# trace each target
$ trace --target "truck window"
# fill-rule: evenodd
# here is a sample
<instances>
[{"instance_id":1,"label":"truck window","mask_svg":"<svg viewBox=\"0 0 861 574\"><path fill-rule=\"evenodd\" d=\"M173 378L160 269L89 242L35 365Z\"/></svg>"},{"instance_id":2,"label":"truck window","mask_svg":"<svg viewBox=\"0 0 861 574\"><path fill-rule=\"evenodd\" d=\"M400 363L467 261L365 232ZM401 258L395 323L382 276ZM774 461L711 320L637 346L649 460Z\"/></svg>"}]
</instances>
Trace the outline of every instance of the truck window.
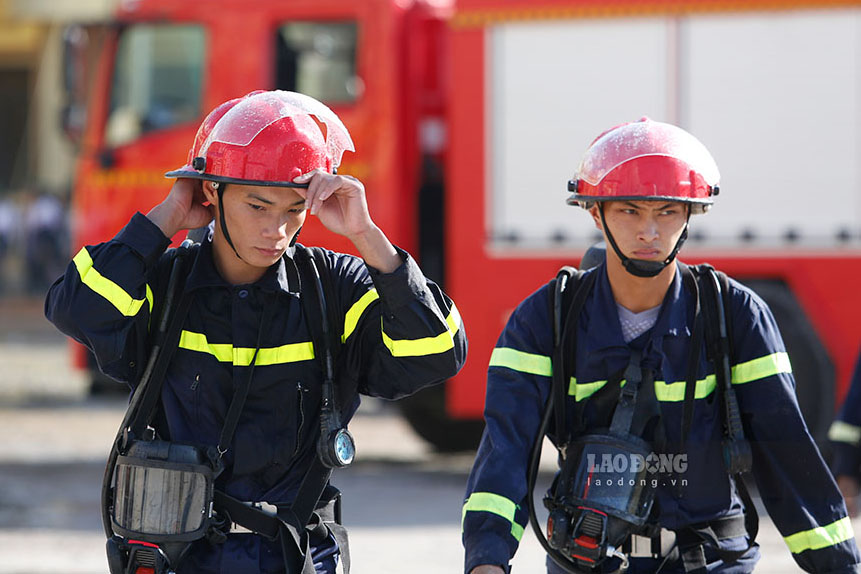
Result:
<instances>
[{"instance_id":1,"label":"truck window","mask_svg":"<svg viewBox=\"0 0 861 574\"><path fill-rule=\"evenodd\" d=\"M355 22L304 22L289 22L279 28L276 40L276 88L304 93L328 104L339 104L352 103L361 96L362 84L356 73L357 26Z\"/></svg>"},{"instance_id":2,"label":"truck window","mask_svg":"<svg viewBox=\"0 0 861 574\"><path fill-rule=\"evenodd\" d=\"M151 131L163 129L182 123L196 121L200 114L202 80L205 46L204 33L201 27L189 25L143 24L129 27L122 32L118 42L112 84L109 115L106 125L105 142L108 147L114 147L128 143Z\"/></svg>"}]
</instances>

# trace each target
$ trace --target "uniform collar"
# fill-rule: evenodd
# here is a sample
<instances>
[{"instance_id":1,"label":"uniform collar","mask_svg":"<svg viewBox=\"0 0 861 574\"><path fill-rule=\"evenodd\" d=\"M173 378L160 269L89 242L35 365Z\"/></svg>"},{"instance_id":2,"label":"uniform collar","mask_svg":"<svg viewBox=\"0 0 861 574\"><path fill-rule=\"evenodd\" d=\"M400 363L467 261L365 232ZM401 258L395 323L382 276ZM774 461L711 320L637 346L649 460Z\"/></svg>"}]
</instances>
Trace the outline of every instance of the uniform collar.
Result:
<instances>
[{"instance_id":1,"label":"uniform collar","mask_svg":"<svg viewBox=\"0 0 861 574\"><path fill-rule=\"evenodd\" d=\"M613 296L606 269L606 263L599 266L591 272L598 273L591 296L592 302L584 308L586 322L586 347L590 352L613 347L628 347L623 338L616 302ZM690 336L690 331L687 324L687 295L684 290L681 274L677 266L673 280L666 294L655 324L651 331L650 339L660 339L666 336Z\"/></svg>"},{"instance_id":2,"label":"uniform collar","mask_svg":"<svg viewBox=\"0 0 861 574\"><path fill-rule=\"evenodd\" d=\"M295 247L290 247L284 257L270 267L259 280L255 282L254 286L269 292L278 292L299 293L298 273L293 258ZM196 258L189 274L186 285L189 291L207 287L231 287L218 272L214 262L211 238L202 242Z\"/></svg>"}]
</instances>

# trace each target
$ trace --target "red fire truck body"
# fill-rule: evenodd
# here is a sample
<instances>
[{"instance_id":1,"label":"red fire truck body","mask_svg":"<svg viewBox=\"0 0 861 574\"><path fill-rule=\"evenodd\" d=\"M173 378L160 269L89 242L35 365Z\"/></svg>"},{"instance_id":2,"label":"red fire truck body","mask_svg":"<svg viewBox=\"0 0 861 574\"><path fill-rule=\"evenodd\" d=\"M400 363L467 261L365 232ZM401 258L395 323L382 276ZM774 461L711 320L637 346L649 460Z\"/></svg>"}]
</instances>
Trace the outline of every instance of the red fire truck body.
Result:
<instances>
[{"instance_id":1,"label":"red fire truck body","mask_svg":"<svg viewBox=\"0 0 861 574\"><path fill-rule=\"evenodd\" d=\"M171 187L162 173L183 164L200 120L218 103L256 89L285 89L306 92L330 105L350 129L358 151L346 154L341 170L365 181L372 215L392 240L416 255L429 275L443 282L463 316L470 342L469 360L461 374L445 385L445 400L419 395L406 410L412 423L440 448L457 448L462 425L481 418L486 364L510 310L565 264L576 264L597 233L579 209L565 206L566 186L590 140L607 127L644 116L678 123L698 136L715 156L722 171L722 191L711 213L692 219L692 235L680 258L689 263L707 261L753 287L772 305L785 336L798 381L799 399L813 431L821 436L846 388L861 337L857 286L861 284L861 97L861 74L851 55L861 52L861 1L732 1L466 0L295 0L210 0L202 1L141 0L123 2L99 56L73 197L75 246L104 241L116 233L135 211L147 212ZM350 252L351 246L310 219L302 241ZM451 431L428 436L427 427Z\"/></svg>"}]
</instances>

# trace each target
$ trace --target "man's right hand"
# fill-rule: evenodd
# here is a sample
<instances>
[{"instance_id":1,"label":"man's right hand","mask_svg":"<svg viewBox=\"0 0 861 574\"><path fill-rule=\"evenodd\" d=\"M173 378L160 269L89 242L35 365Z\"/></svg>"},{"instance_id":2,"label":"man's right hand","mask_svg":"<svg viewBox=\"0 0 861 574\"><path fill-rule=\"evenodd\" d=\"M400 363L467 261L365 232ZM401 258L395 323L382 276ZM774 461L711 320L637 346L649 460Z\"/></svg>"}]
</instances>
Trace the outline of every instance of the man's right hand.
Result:
<instances>
[{"instance_id":1,"label":"man's right hand","mask_svg":"<svg viewBox=\"0 0 861 574\"><path fill-rule=\"evenodd\" d=\"M500 567L495 565L481 565L474 568L471 572L471 574L504 574L504 570Z\"/></svg>"},{"instance_id":2,"label":"man's right hand","mask_svg":"<svg viewBox=\"0 0 861 574\"><path fill-rule=\"evenodd\" d=\"M166 237L171 238L181 230L194 229L205 226L213 219L214 210L212 205L204 205L206 198L202 192L202 180L183 178L178 178L165 199L148 213L147 217L160 228Z\"/></svg>"},{"instance_id":3,"label":"man's right hand","mask_svg":"<svg viewBox=\"0 0 861 574\"><path fill-rule=\"evenodd\" d=\"M858 515L858 510L857 498L859 494L859 481L854 477L846 475L838 475L836 478L837 483L846 505L849 516L854 517Z\"/></svg>"}]
</instances>

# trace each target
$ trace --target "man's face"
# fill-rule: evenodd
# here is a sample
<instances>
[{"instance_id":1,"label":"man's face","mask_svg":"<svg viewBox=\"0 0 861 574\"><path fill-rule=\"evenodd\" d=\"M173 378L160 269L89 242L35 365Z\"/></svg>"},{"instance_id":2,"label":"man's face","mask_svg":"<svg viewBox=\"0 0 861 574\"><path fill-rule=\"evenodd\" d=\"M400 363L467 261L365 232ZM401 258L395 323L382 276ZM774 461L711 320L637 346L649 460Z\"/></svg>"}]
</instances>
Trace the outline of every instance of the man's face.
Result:
<instances>
[{"instance_id":1,"label":"man's face","mask_svg":"<svg viewBox=\"0 0 861 574\"><path fill-rule=\"evenodd\" d=\"M651 261L662 261L669 256L684 230L688 217L688 207L680 202L646 201L606 201L603 205L606 224L623 254L628 258ZM589 209L598 229L603 230L599 209L597 205Z\"/></svg>"},{"instance_id":2,"label":"man's face","mask_svg":"<svg viewBox=\"0 0 861 574\"><path fill-rule=\"evenodd\" d=\"M224 211L227 228L232 242L242 261L253 267L267 268L278 261L287 249L293 237L305 221L306 215L305 201L295 190L290 188L229 184L223 195L223 204L218 207ZM217 220L215 229L221 229Z\"/></svg>"}]
</instances>

